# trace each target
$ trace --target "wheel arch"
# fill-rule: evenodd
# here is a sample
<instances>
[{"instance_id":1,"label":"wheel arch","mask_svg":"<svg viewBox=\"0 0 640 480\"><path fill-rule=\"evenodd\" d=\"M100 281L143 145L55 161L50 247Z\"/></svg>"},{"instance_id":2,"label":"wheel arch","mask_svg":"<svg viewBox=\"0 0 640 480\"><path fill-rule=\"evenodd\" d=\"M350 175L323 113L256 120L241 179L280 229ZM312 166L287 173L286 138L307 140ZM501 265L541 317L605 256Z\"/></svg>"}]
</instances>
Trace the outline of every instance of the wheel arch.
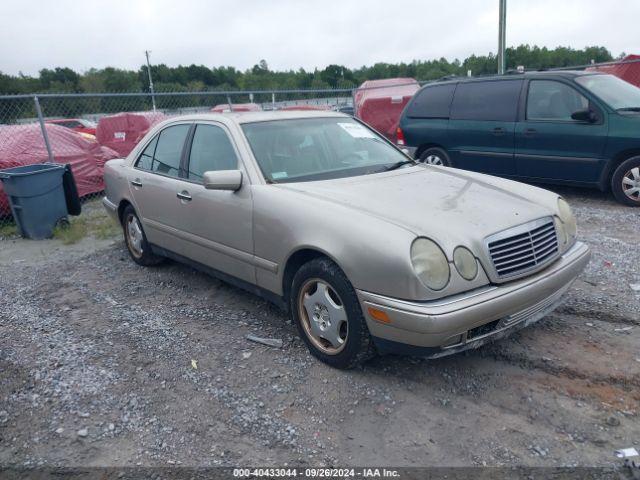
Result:
<instances>
[{"instance_id":1,"label":"wheel arch","mask_svg":"<svg viewBox=\"0 0 640 480\"><path fill-rule=\"evenodd\" d=\"M620 151L608 161L603 171L600 182L601 188L606 191L611 190L611 183L613 175L618 166L628 159L636 156L640 156L640 147L636 148L633 148Z\"/></svg>"},{"instance_id":2,"label":"wheel arch","mask_svg":"<svg viewBox=\"0 0 640 480\"><path fill-rule=\"evenodd\" d=\"M125 210L127 206L131 206L135 209L135 208L131 202L127 199L122 199L118 205L117 213L120 224L122 224L122 222L123 218L122 218L124 211Z\"/></svg>"},{"instance_id":3,"label":"wheel arch","mask_svg":"<svg viewBox=\"0 0 640 480\"><path fill-rule=\"evenodd\" d=\"M289 298L294 276L299 269L305 264L317 258L326 258L332 261L341 269L339 262L325 251L317 247L311 246L304 246L292 252L285 263L282 279L282 289L284 302L289 308Z\"/></svg>"},{"instance_id":4,"label":"wheel arch","mask_svg":"<svg viewBox=\"0 0 640 480\"><path fill-rule=\"evenodd\" d=\"M428 142L430 143L425 143L419 146L415 153L414 158L418 159L424 151L430 148L438 148L442 149L445 153L448 153L446 149L443 145L433 142Z\"/></svg>"}]
</instances>

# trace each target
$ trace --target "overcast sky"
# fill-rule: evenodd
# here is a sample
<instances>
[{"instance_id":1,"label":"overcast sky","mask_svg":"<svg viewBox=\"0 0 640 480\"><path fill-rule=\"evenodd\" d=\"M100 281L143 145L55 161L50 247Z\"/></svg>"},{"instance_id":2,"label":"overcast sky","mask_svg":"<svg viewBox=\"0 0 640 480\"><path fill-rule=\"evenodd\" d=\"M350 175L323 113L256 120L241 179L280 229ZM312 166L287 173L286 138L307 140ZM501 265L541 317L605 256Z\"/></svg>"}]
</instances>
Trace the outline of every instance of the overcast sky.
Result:
<instances>
[{"instance_id":1,"label":"overcast sky","mask_svg":"<svg viewBox=\"0 0 640 480\"><path fill-rule=\"evenodd\" d=\"M36 74L40 68L67 66L79 71L110 66L136 70L144 61L144 49L152 50L152 63L179 64L230 65L245 70L264 58L272 69L322 68L333 63L354 67L381 62L408 62L414 59L459 58L496 51L497 37L498 0L155 0L50 1L38 0L3 0L0 9L0 72ZM527 43L550 47L561 45L577 48L602 44L614 54L640 52L638 21L640 17L640 0L507 0L507 46Z\"/></svg>"}]
</instances>

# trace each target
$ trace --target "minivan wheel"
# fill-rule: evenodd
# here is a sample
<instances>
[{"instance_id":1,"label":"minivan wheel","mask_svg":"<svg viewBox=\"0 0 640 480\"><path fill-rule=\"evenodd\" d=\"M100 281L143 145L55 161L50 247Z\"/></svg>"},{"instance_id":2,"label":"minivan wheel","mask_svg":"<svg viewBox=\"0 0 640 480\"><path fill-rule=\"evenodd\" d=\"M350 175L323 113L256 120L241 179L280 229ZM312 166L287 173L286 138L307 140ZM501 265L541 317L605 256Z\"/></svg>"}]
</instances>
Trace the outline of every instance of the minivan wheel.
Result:
<instances>
[{"instance_id":1,"label":"minivan wheel","mask_svg":"<svg viewBox=\"0 0 640 480\"><path fill-rule=\"evenodd\" d=\"M315 357L335 368L344 369L353 368L375 355L373 343L354 289L344 273L334 262L326 258L317 258L303 265L294 276L291 291L290 304L292 317L300 336Z\"/></svg>"},{"instance_id":2,"label":"minivan wheel","mask_svg":"<svg viewBox=\"0 0 640 480\"><path fill-rule=\"evenodd\" d=\"M128 252L133 260L138 264L144 266L151 266L156 265L162 262L164 258L153 253L150 246L147 241L142 225L133 207L129 204L124 210L122 216L122 224L124 237Z\"/></svg>"},{"instance_id":3,"label":"minivan wheel","mask_svg":"<svg viewBox=\"0 0 640 480\"><path fill-rule=\"evenodd\" d=\"M446 166L452 166L448 155L443 149L435 147L426 149L424 152L422 152L418 160L422 163L433 165Z\"/></svg>"},{"instance_id":4,"label":"minivan wheel","mask_svg":"<svg viewBox=\"0 0 640 480\"><path fill-rule=\"evenodd\" d=\"M611 182L612 192L617 201L623 204L630 206L640 207L640 156L635 156L626 160L619 165L613 173Z\"/></svg>"}]
</instances>

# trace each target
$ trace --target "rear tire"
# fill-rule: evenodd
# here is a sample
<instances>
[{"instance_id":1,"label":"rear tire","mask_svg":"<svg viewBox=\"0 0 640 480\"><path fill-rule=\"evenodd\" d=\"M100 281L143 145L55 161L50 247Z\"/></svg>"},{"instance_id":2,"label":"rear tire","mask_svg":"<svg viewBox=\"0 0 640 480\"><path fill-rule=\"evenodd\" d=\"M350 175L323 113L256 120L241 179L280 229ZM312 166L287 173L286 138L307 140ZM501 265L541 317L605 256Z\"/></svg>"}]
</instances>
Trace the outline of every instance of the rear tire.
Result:
<instances>
[{"instance_id":1,"label":"rear tire","mask_svg":"<svg viewBox=\"0 0 640 480\"><path fill-rule=\"evenodd\" d=\"M614 196L618 202L628 206L636 207L640 207L640 155L631 157L620 164L613 173L611 180L611 188Z\"/></svg>"},{"instance_id":2,"label":"rear tire","mask_svg":"<svg viewBox=\"0 0 640 480\"><path fill-rule=\"evenodd\" d=\"M348 369L356 367L375 355L375 349L355 291L353 287L342 270L328 258L317 258L303 265L295 275L292 284L290 300L291 314L300 336L306 344L312 355L330 366L340 369Z\"/></svg>"},{"instance_id":3,"label":"rear tire","mask_svg":"<svg viewBox=\"0 0 640 480\"><path fill-rule=\"evenodd\" d=\"M422 152L418 159L419 162L432 165L445 166L450 167L451 163L450 159L446 151L441 148L437 147L431 147Z\"/></svg>"},{"instance_id":4,"label":"rear tire","mask_svg":"<svg viewBox=\"0 0 640 480\"><path fill-rule=\"evenodd\" d=\"M132 206L128 205L124 210L122 216L122 225L125 242L128 251L133 261L139 265L144 266L152 266L157 265L163 262L165 258L154 254L148 242L140 220Z\"/></svg>"}]
</instances>

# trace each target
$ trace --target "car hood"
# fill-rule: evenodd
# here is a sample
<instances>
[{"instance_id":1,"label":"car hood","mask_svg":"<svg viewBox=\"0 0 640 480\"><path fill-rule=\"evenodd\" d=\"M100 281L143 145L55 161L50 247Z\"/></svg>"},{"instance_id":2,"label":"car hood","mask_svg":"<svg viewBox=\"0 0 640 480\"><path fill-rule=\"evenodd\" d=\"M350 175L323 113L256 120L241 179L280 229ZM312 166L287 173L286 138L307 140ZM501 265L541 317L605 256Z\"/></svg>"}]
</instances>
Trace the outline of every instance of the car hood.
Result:
<instances>
[{"instance_id":1,"label":"car hood","mask_svg":"<svg viewBox=\"0 0 640 480\"><path fill-rule=\"evenodd\" d=\"M554 214L557 196L551 192L516 182L451 168L428 166L417 166L385 173L325 181L281 184L277 186L364 212L406 229L420 236L427 236L439 242L448 254L458 245L481 248L486 236L529 221Z\"/></svg>"}]
</instances>

